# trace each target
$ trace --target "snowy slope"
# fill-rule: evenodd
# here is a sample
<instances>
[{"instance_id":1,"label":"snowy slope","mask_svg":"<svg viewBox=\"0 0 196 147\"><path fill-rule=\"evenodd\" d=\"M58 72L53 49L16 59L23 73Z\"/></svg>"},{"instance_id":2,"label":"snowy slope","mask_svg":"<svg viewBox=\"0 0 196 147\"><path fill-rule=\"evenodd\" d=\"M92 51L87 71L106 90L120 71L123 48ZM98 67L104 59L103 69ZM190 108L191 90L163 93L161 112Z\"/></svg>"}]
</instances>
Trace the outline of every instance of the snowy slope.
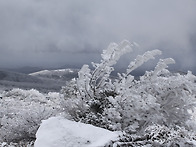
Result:
<instances>
[{"instance_id":1,"label":"snowy slope","mask_svg":"<svg viewBox=\"0 0 196 147\"><path fill-rule=\"evenodd\" d=\"M119 132L112 132L102 128L97 127L87 124L76 122L65 119L61 117L53 117L46 120L44 120L41 125L36 134L36 136L35 147L99 147L103 146L110 141L113 140L117 139Z\"/></svg>"},{"instance_id":2,"label":"snowy slope","mask_svg":"<svg viewBox=\"0 0 196 147\"><path fill-rule=\"evenodd\" d=\"M44 70L37 72L35 72L28 75L30 75L35 77L50 78L48 79L62 80L67 81L77 77L78 73L79 70L77 69L58 69L56 70Z\"/></svg>"},{"instance_id":3,"label":"snowy slope","mask_svg":"<svg viewBox=\"0 0 196 147\"><path fill-rule=\"evenodd\" d=\"M71 69L60 69L56 70L43 70L29 74L32 75L50 75L55 74L60 76L61 75L68 73L72 73L75 71Z\"/></svg>"}]
</instances>

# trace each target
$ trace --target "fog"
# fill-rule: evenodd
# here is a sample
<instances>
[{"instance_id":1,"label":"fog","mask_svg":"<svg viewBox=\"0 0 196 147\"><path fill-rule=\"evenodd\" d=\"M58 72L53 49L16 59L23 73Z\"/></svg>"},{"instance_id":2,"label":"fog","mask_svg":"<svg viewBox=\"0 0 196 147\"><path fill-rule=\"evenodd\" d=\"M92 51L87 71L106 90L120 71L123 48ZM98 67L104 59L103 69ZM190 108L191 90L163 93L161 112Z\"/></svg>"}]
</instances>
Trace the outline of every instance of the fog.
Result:
<instances>
[{"instance_id":1,"label":"fog","mask_svg":"<svg viewBox=\"0 0 196 147\"><path fill-rule=\"evenodd\" d=\"M60 67L66 65L80 65L100 60L100 53L107 47L110 42L119 42L125 39L136 42L141 46L133 52L134 55L143 53L148 50L159 49L163 52L162 58L171 57L177 61L176 65L172 66L173 70L185 71L190 70L196 72L195 58L196 54L196 27L196 0L149 0L145 1L139 0L126 0L122 1L112 0L101 0L97 1L87 0L80 1L76 0L19 0L15 1L11 0L0 0L0 68L13 68L25 66L54 67ZM135 56L127 55L120 61L119 66L122 67L126 65L130 58ZM149 66L152 64L145 64Z\"/></svg>"}]
</instances>

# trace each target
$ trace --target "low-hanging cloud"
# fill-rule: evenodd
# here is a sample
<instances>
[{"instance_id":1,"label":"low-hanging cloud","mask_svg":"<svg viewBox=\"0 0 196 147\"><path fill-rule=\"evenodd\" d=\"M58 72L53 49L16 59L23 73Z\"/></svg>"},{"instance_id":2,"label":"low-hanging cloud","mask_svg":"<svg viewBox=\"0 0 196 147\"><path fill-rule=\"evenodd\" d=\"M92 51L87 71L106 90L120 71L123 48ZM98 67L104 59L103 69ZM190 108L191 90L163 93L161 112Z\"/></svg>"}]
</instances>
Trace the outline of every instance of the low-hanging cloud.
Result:
<instances>
[{"instance_id":1,"label":"low-hanging cloud","mask_svg":"<svg viewBox=\"0 0 196 147\"><path fill-rule=\"evenodd\" d=\"M97 1L85 0L81 1L75 0L24 0L0 0L0 66L22 66L26 64L38 66L40 65L47 66L60 66L64 64L76 64L87 63L93 58L99 59L101 50L107 47L110 42L119 42L124 39L136 42L140 44L140 48L137 52L143 52L152 49L157 48L161 49L166 57L173 57L177 62L179 70L189 69L193 70L196 66L194 63L195 59L196 51L194 47L196 39L196 31L195 27L196 21L196 1L192 0L167 0L163 1L159 0L150 0L146 1L138 0L126 0L122 1L104 0ZM8 60L8 56L12 56L12 60Z\"/></svg>"}]
</instances>

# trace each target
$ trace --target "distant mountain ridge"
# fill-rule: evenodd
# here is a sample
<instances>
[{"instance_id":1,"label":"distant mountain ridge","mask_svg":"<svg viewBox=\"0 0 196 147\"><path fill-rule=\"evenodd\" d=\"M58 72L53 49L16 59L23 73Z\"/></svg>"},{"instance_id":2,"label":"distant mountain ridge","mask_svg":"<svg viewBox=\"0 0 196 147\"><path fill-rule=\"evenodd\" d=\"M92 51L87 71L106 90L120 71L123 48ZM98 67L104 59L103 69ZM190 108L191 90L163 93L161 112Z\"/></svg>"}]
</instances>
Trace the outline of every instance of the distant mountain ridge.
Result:
<instances>
[{"instance_id":1,"label":"distant mountain ridge","mask_svg":"<svg viewBox=\"0 0 196 147\"><path fill-rule=\"evenodd\" d=\"M9 71L4 70L0 70L0 89L3 90L15 88L30 89L34 88L43 92L58 91L56 92L60 91L61 87L66 85L66 82L72 79L77 77L78 71L77 69L60 69L58 70L43 70L29 74L20 73Z\"/></svg>"},{"instance_id":2,"label":"distant mountain ridge","mask_svg":"<svg viewBox=\"0 0 196 147\"><path fill-rule=\"evenodd\" d=\"M14 72L27 74L39 71L43 70L45 68L38 67L24 66L26 67L14 68L1 68L0 70L7 71L9 71Z\"/></svg>"},{"instance_id":3,"label":"distant mountain ridge","mask_svg":"<svg viewBox=\"0 0 196 147\"><path fill-rule=\"evenodd\" d=\"M0 70L0 80L10 81L17 82L29 82L38 83L42 82L41 79L39 79L37 78L26 74L9 71L6 71Z\"/></svg>"}]
</instances>

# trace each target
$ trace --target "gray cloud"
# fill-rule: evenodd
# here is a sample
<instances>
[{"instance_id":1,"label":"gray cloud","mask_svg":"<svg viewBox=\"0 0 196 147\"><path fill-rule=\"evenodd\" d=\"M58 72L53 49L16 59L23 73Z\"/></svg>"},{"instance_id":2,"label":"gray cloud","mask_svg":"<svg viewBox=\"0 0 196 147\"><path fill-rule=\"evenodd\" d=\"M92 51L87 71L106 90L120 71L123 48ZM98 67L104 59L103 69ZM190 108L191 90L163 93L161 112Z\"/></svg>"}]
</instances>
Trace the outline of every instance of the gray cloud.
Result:
<instances>
[{"instance_id":1,"label":"gray cloud","mask_svg":"<svg viewBox=\"0 0 196 147\"><path fill-rule=\"evenodd\" d=\"M195 60L196 51L194 46L196 45L195 41L196 31L195 27L196 21L196 0L149 0L145 1L139 0L126 0L122 1L106 0L93 1L89 0L77 1L79 0L60 0L56 1L52 0L19 0L15 1L9 0L0 0L0 61L0 66L22 66L27 64L37 66L60 66L64 64L77 64L88 63L91 59L99 60L101 50L106 48L110 42L119 42L124 39L137 42L141 45L137 52L141 53L147 50L158 48L162 50L165 57L172 57L178 62L176 66L180 70L192 70L196 69ZM120 63L123 64L128 60L127 57Z\"/></svg>"}]
</instances>

